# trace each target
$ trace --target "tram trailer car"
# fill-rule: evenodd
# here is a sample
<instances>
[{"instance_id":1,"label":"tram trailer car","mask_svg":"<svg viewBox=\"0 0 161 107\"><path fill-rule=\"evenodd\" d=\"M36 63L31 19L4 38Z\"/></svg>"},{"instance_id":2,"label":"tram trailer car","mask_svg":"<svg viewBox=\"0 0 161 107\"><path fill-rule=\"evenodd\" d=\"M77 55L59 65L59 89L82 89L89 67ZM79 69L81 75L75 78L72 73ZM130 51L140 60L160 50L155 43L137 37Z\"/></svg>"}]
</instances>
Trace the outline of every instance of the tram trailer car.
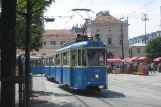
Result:
<instances>
[{"instance_id":1,"label":"tram trailer car","mask_svg":"<svg viewBox=\"0 0 161 107\"><path fill-rule=\"evenodd\" d=\"M48 55L44 56L44 75L48 78L46 79L53 80L55 81L56 76L55 67L55 62L54 55Z\"/></svg>"},{"instance_id":2,"label":"tram trailer car","mask_svg":"<svg viewBox=\"0 0 161 107\"><path fill-rule=\"evenodd\" d=\"M72 45L67 46L60 49L56 50L55 63L55 80L61 84L69 86L72 89L84 90L88 89L100 91L99 85L100 86L104 86L102 87L107 88L106 83L106 75L107 71L106 64L106 45L103 41L99 41L87 40L89 41L84 41L72 44Z\"/></svg>"},{"instance_id":3,"label":"tram trailer car","mask_svg":"<svg viewBox=\"0 0 161 107\"><path fill-rule=\"evenodd\" d=\"M43 56L33 55L35 56L30 56L31 66L31 73L34 75L39 74L43 74L44 73L44 69Z\"/></svg>"}]
</instances>

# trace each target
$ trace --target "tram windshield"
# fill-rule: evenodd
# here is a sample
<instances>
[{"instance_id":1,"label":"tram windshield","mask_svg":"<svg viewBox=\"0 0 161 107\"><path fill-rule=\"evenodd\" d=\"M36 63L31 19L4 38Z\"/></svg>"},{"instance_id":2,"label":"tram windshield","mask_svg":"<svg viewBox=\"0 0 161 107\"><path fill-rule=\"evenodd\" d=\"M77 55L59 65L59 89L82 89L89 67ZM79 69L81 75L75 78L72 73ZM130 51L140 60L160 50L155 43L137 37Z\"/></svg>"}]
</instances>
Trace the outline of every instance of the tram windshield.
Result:
<instances>
[{"instance_id":1,"label":"tram windshield","mask_svg":"<svg viewBox=\"0 0 161 107\"><path fill-rule=\"evenodd\" d=\"M87 53L88 52L87 54L88 56L88 65L91 66L105 66L105 49L88 49Z\"/></svg>"}]
</instances>

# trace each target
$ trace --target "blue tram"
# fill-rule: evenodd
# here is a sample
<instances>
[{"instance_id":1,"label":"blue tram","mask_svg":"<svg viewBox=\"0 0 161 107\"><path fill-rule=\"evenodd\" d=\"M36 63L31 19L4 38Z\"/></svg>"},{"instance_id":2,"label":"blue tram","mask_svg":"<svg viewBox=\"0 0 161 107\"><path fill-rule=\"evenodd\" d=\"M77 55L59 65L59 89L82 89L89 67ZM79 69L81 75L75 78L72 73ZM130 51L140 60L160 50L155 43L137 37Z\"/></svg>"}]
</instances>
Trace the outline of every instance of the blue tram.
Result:
<instances>
[{"instance_id":1,"label":"blue tram","mask_svg":"<svg viewBox=\"0 0 161 107\"><path fill-rule=\"evenodd\" d=\"M102 87L107 88L106 83L106 74L107 70L106 65L106 44L102 41L86 40L88 41L83 41L79 42L66 46L65 46L60 49L56 50L55 61L55 80L61 84L62 84L66 85L73 89L85 90L86 89L100 89L99 86L104 86Z\"/></svg>"},{"instance_id":2,"label":"blue tram","mask_svg":"<svg viewBox=\"0 0 161 107\"><path fill-rule=\"evenodd\" d=\"M83 90L90 89L95 90L100 90L99 86L104 86L102 87L107 88L107 77L106 72L107 74L106 61L106 44L102 41L98 40L84 39L86 40L80 40L80 37L79 39L80 41L72 43L71 42L64 44L61 48L56 50L56 54L54 55L47 55L43 57L44 59L44 72L45 76L49 79L53 79L60 84L70 87L72 89L76 89Z\"/></svg>"},{"instance_id":3,"label":"blue tram","mask_svg":"<svg viewBox=\"0 0 161 107\"><path fill-rule=\"evenodd\" d=\"M53 79L54 81L56 77L55 66L55 61L54 57L55 59L54 55L48 55L44 56L44 75L49 79Z\"/></svg>"},{"instance_id":4,"label":"blue tram","mask_svg":"<svg viewBox=\"0 0 161 107\"><path fill-rule=\"evenodd\" d=\"M38 55L40 56L33 55L35 56L31 56L30 58L31 64L31 73L34 75L39 74L43 74L44 73L44 69L43 56Z\"/></svg>"}]
</instances>

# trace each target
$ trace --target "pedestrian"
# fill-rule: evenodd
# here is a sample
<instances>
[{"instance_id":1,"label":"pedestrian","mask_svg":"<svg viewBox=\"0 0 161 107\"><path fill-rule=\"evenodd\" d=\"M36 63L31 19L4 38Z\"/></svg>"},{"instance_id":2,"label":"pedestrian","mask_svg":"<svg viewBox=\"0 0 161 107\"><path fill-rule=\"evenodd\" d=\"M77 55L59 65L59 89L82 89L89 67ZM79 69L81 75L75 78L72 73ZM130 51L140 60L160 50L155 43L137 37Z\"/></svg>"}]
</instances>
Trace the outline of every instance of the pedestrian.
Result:
<instances>
[{"instance_id":1,"label":"pedestrian","mask_svg":"<svg viewBox=\"0 0 161 107\"><path fill-rule=\"evenodd\" d=\"M151 73L154 72L155 74L155 70L154 63L151 63Z\"/></svg>"}]
</instances>

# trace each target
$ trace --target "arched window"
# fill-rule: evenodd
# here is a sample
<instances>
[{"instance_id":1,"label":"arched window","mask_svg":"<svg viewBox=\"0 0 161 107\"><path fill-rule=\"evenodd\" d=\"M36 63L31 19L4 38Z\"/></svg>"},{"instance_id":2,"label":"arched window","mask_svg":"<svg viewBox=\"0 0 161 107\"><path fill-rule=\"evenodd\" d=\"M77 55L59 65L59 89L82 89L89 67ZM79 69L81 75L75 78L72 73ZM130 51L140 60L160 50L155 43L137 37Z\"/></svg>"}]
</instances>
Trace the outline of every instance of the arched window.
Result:
<instances>
[{"instance_id":1,"label":"arched window","mask_svg":"<svg viewBox=\"0 0 161 107\"><path fill-rule=\"evenodd\" d=\"M107 55L107 58L113 58L113 55L110 51Z\"/></svg>"}]
</instances>

